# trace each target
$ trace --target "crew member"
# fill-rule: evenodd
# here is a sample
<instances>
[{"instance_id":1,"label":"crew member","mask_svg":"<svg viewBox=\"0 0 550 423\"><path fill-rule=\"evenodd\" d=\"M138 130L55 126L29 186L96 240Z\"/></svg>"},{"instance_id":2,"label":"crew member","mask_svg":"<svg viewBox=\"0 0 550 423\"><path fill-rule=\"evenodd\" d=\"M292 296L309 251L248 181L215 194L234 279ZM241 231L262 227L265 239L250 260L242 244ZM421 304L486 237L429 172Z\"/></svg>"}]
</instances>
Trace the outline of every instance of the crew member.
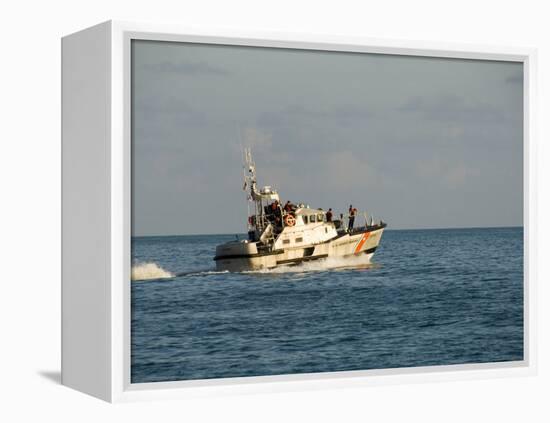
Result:
<instances>
[{"instance_id":1,"label":"crew member","mask_svg":"<svg viewBox=\"0 0 550 423\"><path fill-rule=\"evenodd\" d=\"M350 205L348 210L349 214L348 231L349 231L353 230L354 222L357 211L358 210L351 205Z\"/></svg>"},{"instance_id":2,"label":"crew member","mask_svg":"<svg viewBox=\"0 0 550 423\"><path fill-rule=\"evenodd\" d=\"M332 214L332 210L330 207L326 214L326 221L328 222L332 222L333 212Z\"/></svg>"},{"instance_id":3,"label":"crew member","mask_svg":"<svg viewBox=\"0 0 550 423\"><path fill-rule=\"evenodd\" d=\"M274 222L276 226L281 226L282 224L282 215L280 207L278 200L275 200L271 205L271 211L273 214L274 218Z\"/></svg>"},{"instance_id":4,"label":"crew member","mask_svg":"<svg viewBox=\"0 0 550 423\"><path fill-rule=\"evenodd\" d=\"M284 207L285 212L289 213L293 211L294 207L292 203L289 201L287 201Z\"/></svg>"}]
</instances>

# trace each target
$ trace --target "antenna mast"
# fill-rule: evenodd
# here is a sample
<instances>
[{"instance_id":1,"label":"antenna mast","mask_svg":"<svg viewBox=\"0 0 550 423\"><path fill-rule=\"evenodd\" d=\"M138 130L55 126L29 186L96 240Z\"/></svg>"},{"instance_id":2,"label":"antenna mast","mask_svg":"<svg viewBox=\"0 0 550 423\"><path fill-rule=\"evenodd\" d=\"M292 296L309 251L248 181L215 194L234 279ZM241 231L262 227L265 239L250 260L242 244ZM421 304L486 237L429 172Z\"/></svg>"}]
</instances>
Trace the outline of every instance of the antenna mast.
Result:
<instances>
[{"instance_id":1,"label":"antenna mast","mask_svg":"<svg viewBox=\"0 0 550 423\"><path fill-rule=\"evenodd\" d=\"M243 188L245 191L247 187L250 188L250 194L249 200L255 199L253 194L256 192L256 170L254 162L252 158L251 149L249 148L244 148L243 153L243 157L244 163L243 170L244 184Z\"/></svg>"}]
</instances>

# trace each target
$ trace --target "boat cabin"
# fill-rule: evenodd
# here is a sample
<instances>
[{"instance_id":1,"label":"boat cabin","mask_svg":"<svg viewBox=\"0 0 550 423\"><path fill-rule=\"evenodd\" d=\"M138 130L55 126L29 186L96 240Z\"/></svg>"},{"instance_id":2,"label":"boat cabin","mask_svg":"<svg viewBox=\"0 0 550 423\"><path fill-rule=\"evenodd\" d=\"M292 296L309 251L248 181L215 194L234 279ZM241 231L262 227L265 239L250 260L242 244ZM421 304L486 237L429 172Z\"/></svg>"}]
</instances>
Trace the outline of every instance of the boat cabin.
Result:
<instances>
[{"instance_id":1,"label":"boat cabin","mask_svg":"<svg viewBox=\"0 0 550 423\"><path fill-rule=\"evenodd\" d=\"M316 210L305 207L301 207L296 209L293 213L286 214L294 217L294 223L290 225L286 224L274 239L274 249L290 248L294 247L299 248L305 245L313 245L325 242L337 236L337 229L334 222L326 222L326 212L320 209ZM282 219L286 222L288 220Z\"/></svg>"}]
</instances>

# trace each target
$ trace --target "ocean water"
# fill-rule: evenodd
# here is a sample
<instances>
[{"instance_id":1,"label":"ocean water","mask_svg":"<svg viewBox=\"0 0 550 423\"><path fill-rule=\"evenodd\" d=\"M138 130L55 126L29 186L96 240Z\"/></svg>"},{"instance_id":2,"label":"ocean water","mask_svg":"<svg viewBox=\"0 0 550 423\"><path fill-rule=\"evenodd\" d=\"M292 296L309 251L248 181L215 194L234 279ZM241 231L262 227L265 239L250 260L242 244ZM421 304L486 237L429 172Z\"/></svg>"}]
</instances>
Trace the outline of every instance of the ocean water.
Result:
<instances>
[{"instance_id":1,"label":"ocean water","mask_svg":"<svg viewBox=\"0 0 550 423\"><path fill-rule=\"evenodd\" d=\"M251 376L393 368L523 360L523 228L484 228L479 229L420 230L386 230L371 265L358 262L312 262L302 266L255 273L222 273L213 271L214 246L235 237L223 235L156 237L140 237L132 239L133 279L131 293L131 379L132 383Z\"/></svg>"}]
</instances>

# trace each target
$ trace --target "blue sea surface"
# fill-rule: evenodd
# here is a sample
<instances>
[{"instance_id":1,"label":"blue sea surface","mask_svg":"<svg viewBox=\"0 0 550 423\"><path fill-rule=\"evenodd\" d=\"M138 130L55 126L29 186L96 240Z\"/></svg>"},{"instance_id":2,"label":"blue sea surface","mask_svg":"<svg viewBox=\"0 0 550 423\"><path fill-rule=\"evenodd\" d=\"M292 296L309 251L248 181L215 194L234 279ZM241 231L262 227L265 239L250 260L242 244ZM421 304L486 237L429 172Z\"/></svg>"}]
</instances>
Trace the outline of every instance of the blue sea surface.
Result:
<instances>
[{"instance_id":1,"label":"blue sea surface","mask_svg":"<svg viewBox=\"0 0 550 423\"><path fill-rule=\"evenodd\" d=\"M317 267L290 268L286 271L255 273L218 273L212 259L216 245L236 237L225 235L154 237L132 238L132 257L134 264L153 263L178 277L131 282L131 383L269 375L513 361L523 360L523 228L478 228L473 229L420 230L386 230L370 267L330 269L318 263Z\"/></svg>"}]
</instances>

